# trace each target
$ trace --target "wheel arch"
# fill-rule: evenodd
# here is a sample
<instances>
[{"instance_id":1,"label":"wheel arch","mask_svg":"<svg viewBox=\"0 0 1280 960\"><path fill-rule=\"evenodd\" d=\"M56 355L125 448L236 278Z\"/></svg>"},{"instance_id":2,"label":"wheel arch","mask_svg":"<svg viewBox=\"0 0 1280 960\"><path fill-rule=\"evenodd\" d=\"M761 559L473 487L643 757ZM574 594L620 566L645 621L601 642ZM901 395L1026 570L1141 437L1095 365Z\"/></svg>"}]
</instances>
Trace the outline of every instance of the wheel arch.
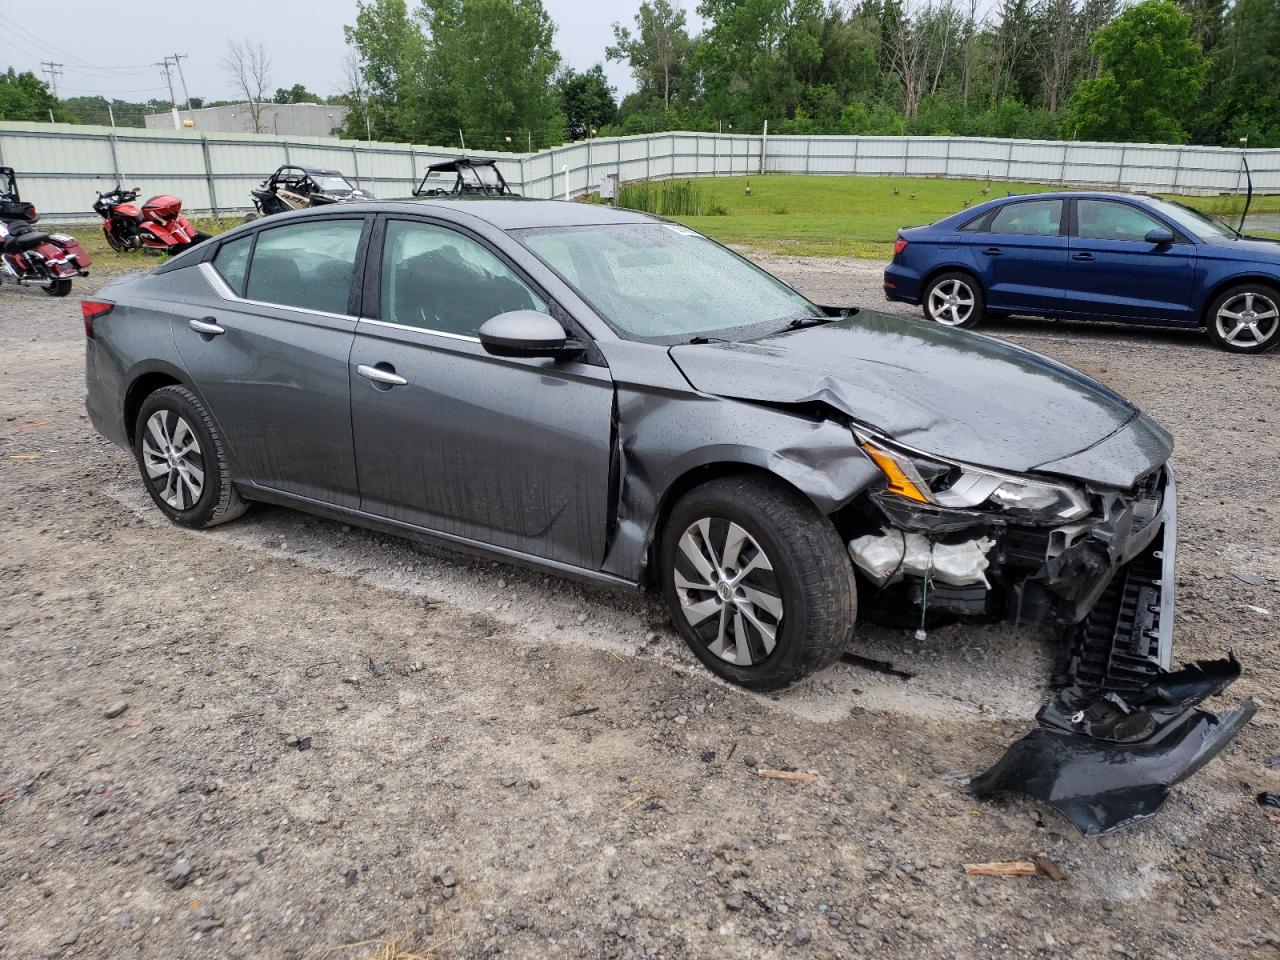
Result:
<instances>
[{"instance_id":1,"label":"wheel arch","mask_svg":"<svg viewBox=\"0 0 1280 960\"><path fill-rule=\"evenodd\" d=\"M658 558L663 534L669 517L675 506L688 492L707 482L733 476L751 476L775 481L809 502L811 498L792 482L761 465L744 460L713 460L690 468L675 478L662 493L647 536L647 547L641 581L648 586L656 586L658 582Z\"/></svg>"},{"instance_id":2,"label":"wheel arch","mask_svg":"<svg viewBox=\"0 0 1280 960\"><path fill-rule=\"evenodd\" d=\"M183 373L178 368L166 363L159 362L131 372L123 400L122 415L125 435L131 448L135 439L135 430L137 415L146 397L165 386L176 385L194 389Z\"/></svg>"},{"instance_id":3,"label":"wheel arch","mask_svg":"<svg viewBox=\"0 0 1280 960\"><path fill-rule=\"evenodd\" d=\"M1235 286L1252 283L1268 287L1280 296L1280 277L1273 276L1262 273L1251 272L1230 277L1219 281L1210 289L1202 303L1199 316L1201 326L1207 327L1210 323L1209 311L1216 299L1227 290Z\"/></svg>"},{"instance_id":4,"label":"wheel arch","mask_svg":"<svg viewBox=\"0 0 1280 960\"><path fill-rule=\"evenodd\" d=\"M866 473L865 480L850 487L843 484L838 494L831 489L818 489L800 473L776 462L766 465L767 453L759 451L761 457L750 457L750 451L744 451L747 455L740 455L735 458L714 458L689 467L674 477L661 494L647 532L640 582L648 587L657 584L657 559L665 527L673 509L688 492L705 483L722 478L740 476L756 477L777 484L810 505L823 517L834 523L833 515L857 497L869 484L876 474L873 465Z\"/></svg>"},{"instance_id":5,"label":"wheel arch","mask_svg":"<svg viewBox=\"0 0 1280 960\"><path fill-rule=\"evenodd\" d=\"M956 272L963 273L970 277L985 297L986 289L979 274L972 265L952 262L933 267L922 276L920 287L920 299L923 304L928 286L941 274Z\"/></svg>"}]
</instances>

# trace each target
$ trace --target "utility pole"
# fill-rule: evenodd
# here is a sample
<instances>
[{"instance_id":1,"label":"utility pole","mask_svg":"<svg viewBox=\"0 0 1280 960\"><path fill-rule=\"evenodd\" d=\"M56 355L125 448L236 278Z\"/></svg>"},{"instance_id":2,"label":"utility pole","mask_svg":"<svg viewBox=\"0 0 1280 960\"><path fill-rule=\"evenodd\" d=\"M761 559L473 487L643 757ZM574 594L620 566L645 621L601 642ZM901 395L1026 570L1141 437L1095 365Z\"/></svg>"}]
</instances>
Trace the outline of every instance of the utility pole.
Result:
<instances>
[{"instance_id":1,"label":"utility pole","mask_svg":"<svg viewBox=\"0 0 1280 960\"><path fill-rule=\"evenodd\" d=\"M58 81L63 72L64 64L46 61L41 61L42 72L49 78L51 91L54 98L58 100Z\"/></svg>"},{"instance_id":2,"label":"utility pole","mask_svg":"<svg viewBox=\"0 0 1280 960\"><path fill-rule=\"evenodd\" d=\"M163 70L171 97L172 114L174 129L180 129L180 121L172 79L171 68L169 57L167 55L163 60L154 64Z\"/></svg>"},{"instance_id":3,"label":"utility pole","mask_svg":"<svg viewBox=\"0 0 1280 960\"><path fill-rule=\"evenodd\" d=\"M184 94L184 109L190 112L190 99L188 90L185 83L185 78L180 64L181 59L185 59L188 55L174 53L171 58L177 68L182 90Z\"/></svg>"}]
</instances>

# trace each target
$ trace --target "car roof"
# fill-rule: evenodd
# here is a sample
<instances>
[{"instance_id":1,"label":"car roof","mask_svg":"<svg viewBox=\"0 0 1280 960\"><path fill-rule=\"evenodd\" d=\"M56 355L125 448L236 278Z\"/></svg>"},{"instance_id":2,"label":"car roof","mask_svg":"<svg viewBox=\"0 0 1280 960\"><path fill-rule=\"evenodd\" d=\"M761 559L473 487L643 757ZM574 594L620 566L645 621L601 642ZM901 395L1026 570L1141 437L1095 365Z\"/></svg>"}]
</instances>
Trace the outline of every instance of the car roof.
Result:
<instances>
[{"instance_id":1,"label":"car roof","mask_svg":"<svg viewBox=\"0 0 1280 960\"><path fill-rule=\"evenodd\" d=\"M492 197L488 198L435 198L393 203L373 203L376 208L388 207L397 212L421 211L425 206L464 212L501 230L510 230L541 227L578 226L657 222L657 218L642 213L601 204L556 200L540 200ZM362 209L369 205L361 204Z\"/></svg>"},{"instance_id":2,"label":"car roof","mask_svg":"<svg viewBox=\"0 0 1280 960\"><path fill-rule=\"evenodd\" d=\"M1076 190L1027 193L1016 193L1009 196L992 198L991 202L1022 199L1050 199L1095 198L1141 200L1153 200L1159 198L1151 194L1134 192L1091 190Z\"/></svg>"}]
</instances>

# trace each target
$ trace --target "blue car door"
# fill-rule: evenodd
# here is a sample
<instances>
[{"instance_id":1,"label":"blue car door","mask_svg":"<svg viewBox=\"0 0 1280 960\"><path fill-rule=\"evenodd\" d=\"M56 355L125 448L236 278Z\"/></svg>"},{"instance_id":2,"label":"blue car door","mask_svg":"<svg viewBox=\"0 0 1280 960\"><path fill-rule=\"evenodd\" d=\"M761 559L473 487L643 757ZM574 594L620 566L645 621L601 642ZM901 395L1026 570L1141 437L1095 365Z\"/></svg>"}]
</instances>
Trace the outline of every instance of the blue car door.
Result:
<instances>
[{"instance_id":1,"label":"blue car door","mask_svg":"<svg viewBox=\"0 0 1280 960\"><path fill-rule=\"evenodd\" d=\"M1005 204L999 207L975 229L964 233L983 283L988 309L1052 314L1062 307L1066 277L1067 247L1063 218L1064 202L1060 199L1026 199Z\"/></svg>"},{"instance_id":2,"label":"blue car door","mask_svg":"<svg viewBox=\"0 0 1280 960\"><path fill-rule=\"evenodd\" d=\"M1195 246L1180 233L1134 203L1116 199L1082 198L1075 199L1074 224L1069 241L1070 251L1067 272L1068 309L1074 314L1137 320L1190 322L1198 320L1193 303L1196 259ZM1152 229L1170 230L1175 238L1173 243L1151 243L1145 238Z\"/></svg>"}]
</instances>

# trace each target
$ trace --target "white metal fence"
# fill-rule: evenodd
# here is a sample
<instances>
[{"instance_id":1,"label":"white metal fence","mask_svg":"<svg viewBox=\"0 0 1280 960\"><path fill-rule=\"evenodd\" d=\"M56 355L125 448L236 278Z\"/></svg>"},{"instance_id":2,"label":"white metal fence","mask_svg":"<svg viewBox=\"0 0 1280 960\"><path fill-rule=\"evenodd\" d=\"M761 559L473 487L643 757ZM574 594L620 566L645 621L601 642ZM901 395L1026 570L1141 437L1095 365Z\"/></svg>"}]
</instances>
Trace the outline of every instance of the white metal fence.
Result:
<instances>
[{"instance_id":1,"label":"white metal fence","mask_svg":"<svg viewBox=\"0 0 1280 960\"><path fill-rule=\"evenodd\" d=\"M982 178L1187 193L1239 193L1244 187L1240 150L1208 147L935 137L784 137L668 132L640 136L589 140L528 154L492 153L513 189L530 197L580 196L614 173L622 180L770 173ZM180 195L188 212L223 214L242 212L251 206L250 191L280 164L293 163L338 168L381 198L408 197L430 163L459 155L455 148L250 134L215 134L54 124L0 122L0 163L18 170L23 197L34 202L45 220L87 219L96 193L118 184L138 187L143 194L166 192ZM1280 194L1280 150L1249 150L1255 192Z\"/></svg>"}]
</instances>

